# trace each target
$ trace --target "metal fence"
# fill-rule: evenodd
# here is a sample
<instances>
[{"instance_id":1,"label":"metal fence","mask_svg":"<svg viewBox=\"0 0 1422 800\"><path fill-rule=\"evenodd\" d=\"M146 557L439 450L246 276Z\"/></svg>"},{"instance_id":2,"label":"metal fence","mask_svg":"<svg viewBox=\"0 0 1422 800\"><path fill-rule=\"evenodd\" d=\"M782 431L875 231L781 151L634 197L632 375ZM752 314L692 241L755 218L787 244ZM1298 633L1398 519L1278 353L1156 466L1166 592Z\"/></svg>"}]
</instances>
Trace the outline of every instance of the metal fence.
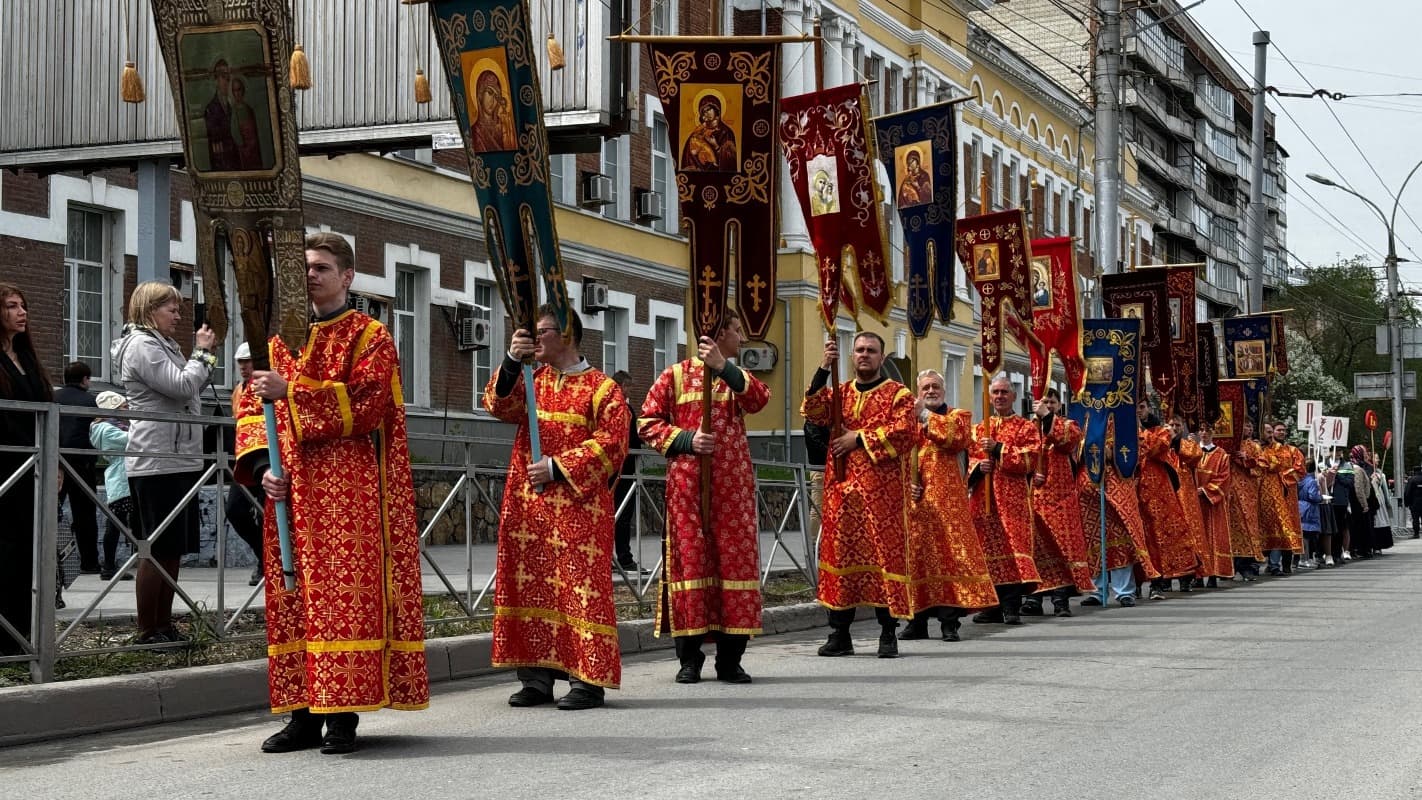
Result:
<instances>
[{"instance_id":1,"label":"metal fence","mask_svg":"<svg viewBox=\"0 0 1422 800\"><path fill-rule=\"evenodd\" d=\"M216 436L216 451L203 455L203 470L183 497L183 505L193 502L209 487L216 489L215 597L198 599L182 581L168 576L150 555L151 542L136 538L127 521L114 514L105 498L75 472L68 459L74 456L120 457L129 454L171 459L176 454L133 450L120 453L58 447L60 418L70 416L96 417L92 408L0 401L0 411L31 415L39 446L0 446L0 452L22 455L24 461L9 474L0 474L0 494L21 490L32 483L34 504L31 636L19 636L15 626L0 616L0 628L24 642L25 654L0 657L0 665L27 662L32 682L53 681L59 659L159 648L183 648L183 642L156 645L115 642L95 646L79 644L76 630L102 616L101 605L144 560L152 562L190 614L189 619L215 641L260 641L262 633L237 631L240 618L261 609L262 585L232 596L226 585L228 528L222 499L233 486L252 499L247 489L234 482L232 454L223 449L224 436ZM448 623L492 618L493 567L486 578L475 569L476 538L494 540L507 466L476 463L476 453L508 452L508 439L411 433L411 448L441 453L437 459L416 460L412 467L417 488L439 484L419 518L424 575L433 576L437 589L425 595L450 598L460 611L427 618L428 623ZM761 556L761 586L777 571L791 570L813 587L816 577L818 515L810 489L812 469L803 465L757 460L757 509L762 539L768 544ZM103 522L117 527L131 552L111 579L61 625L57 619L55 601L59 587L60 537L59 478L61 471L93 500ZM616 510L619 520L632 516L634 546L640 552L642 538L660 539L664 524L665 460L653 451L637 451L639 467ZM615 579L643 612L651 609L662 564L660 557L653 569L635 573L616 568ZM231 418L124 411L99 415L184 423L227 429L235 425ZM160 526L153 537L183 535L169 529L180 516L176 509ZM450 569L449 549L463 543L462 569ZM456 545L432 545L436 532L455 541Z\"/></svg>"}]
</instances>

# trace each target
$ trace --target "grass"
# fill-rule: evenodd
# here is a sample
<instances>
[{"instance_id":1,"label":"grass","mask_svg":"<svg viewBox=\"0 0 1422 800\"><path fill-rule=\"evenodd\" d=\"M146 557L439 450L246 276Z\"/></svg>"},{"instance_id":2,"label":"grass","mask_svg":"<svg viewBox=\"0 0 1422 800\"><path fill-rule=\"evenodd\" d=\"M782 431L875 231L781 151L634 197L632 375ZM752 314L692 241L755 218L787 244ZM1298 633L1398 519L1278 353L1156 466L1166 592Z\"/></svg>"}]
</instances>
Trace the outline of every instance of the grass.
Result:
<instances>
[{"instance_id":1,"label":"grass","mask_svg":"<svg viewBox=\"0 0 1422 800\"><path fill-rule=\"evenodd\" d=\"M64 653L83 653L60 658L55 664L56 682L151 672L186 667L236 662L262 658L267 652L261 611L244 612L228 634L221 637L218 617L205 613L174 615L175 624L188 638L187 644L174 644L155 649L134 647L131 643L137 633L132 619L97 620L80 624L62 645ZM432 639L490 632L492 624L492 597L486 597L476 608L472 619L461 603L447 595L425 595L426 637ZM774 574L764 588L763 597L766 608L814 601L814 588L797 572ZM614 587L614 600L618 621L649 619L655 615L658 586L655 582L645 591L645 601L640 601L617 576ZM0 688L30 684L29 668L24 664L0 664Z\"/></svg>"}]
</instances>

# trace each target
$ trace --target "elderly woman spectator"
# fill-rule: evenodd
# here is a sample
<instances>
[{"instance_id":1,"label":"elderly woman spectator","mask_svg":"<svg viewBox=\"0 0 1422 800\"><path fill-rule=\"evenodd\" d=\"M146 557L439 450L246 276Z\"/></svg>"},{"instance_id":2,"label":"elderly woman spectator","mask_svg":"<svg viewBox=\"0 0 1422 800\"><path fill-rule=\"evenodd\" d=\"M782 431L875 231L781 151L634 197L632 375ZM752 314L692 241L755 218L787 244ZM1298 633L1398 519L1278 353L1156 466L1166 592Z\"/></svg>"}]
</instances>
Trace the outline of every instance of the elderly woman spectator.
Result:
<instances>
[{"instance_id":1,"label":"elderly woman spectator","mask_svg":"<svg viewBox=\"0 0 1422 800\"><path fill-rule=\"evenodd\" d=\"M201 429L197 424L142 419L134 421L129 430L129 449L145 453L125 458L132 498L135 536L150 540L150 557L139 564L136 583L138 644L155 644L183 640L172 624L171 613L181 556L198 551L199 513L196 501L182 502L200 478L203 466ZM174 338L181 318L180 297L174 286L160 282L145 282L136 287L129 301L129 325L124 336L112 345L112 362L133 411L199 415L199 394L217 360L211 351L216 336L205 324L194 333L195 350L186 358ZM173 522L160 533L159 526L177 509Z\"/></svg>"}]
</instances>

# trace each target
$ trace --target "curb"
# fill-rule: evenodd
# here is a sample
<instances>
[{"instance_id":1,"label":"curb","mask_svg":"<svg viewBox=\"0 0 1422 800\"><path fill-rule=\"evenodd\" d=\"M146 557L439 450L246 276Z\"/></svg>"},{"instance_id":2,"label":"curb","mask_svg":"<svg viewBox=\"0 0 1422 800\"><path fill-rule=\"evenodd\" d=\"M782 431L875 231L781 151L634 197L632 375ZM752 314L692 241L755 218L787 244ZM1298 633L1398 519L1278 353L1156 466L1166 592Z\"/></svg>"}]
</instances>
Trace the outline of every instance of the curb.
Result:
<instances>
[{"instance_id":1,"label":"curb","mask_svg":"<svg viewBox=\"0 0 1422 800\"><path fill-rule=\"evenodd\" d=\"M0 689L0 747L267 708L267 662L258 660ZM490 666L492 637L489 633L427 640L426 651L430 683L435 684L502 671ZM762 617L763 636L815 629L826 624L825 609L816 602L764 609ZM618 623L622 654L631 654L672 649L672 638L653 636L654 619Z\"/></svg>"}]
</instances>

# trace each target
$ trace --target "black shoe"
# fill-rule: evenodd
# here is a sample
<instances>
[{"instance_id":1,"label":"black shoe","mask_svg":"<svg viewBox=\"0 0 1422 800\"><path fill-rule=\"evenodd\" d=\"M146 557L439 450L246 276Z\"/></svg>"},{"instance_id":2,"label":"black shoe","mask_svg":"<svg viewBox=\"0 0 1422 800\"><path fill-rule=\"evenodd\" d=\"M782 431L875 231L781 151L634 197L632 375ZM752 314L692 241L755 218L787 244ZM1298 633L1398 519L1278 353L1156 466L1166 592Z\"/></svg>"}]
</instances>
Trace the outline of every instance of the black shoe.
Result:
<instances>
[{"instance_id":1,"label":"black shoe","mask_svg":"<svg viewBox=\"0 0 1422 800\"><path fill-rule=\"evenodd\" d=\"M854 655L853 641L847 632L834 631L830 634L827 642L816 651L819 656L832 657Z\"/></svg>"},{"instance_id":2,"label":"black shoe","mask_svg":"<svg viewBox=\"0 0 1422 800\"><path fill-rule=\"evenodd\" d=\"M1097 607L1103 605L1099 595L1099 594L1093 594L1086 596L1081 603L1082 606L1088 606Z\"/></svg>"},{"instance_id":3,"label":"black shoe","mask_svg":"<svg viewBox=\"0 0 1422 800\"><path fill-rule=\"evenodd\" d=\"M556 705L559 710L584 710L604 706L604 696L582 688L575 688L558 700Z\"/></svg>"},{"instance_id":4,"label":"black shoe","mask_svg":"<svg viewBox=\"0 0 1422 800\"><path fill-rule=\"evenodd\" d=\"M882 631L879 641L877 653L877 657L882 658L897 658L899 654L897 640L893 630L887 628Z\"/></svg>"},{"instance_id":5,"label":"black shoe","mask_svg":"<svg viewBox=\"0 0 1422 800\"><path fill-rule=\"evenodd\" d=\"M956 619L942 621L942 629L941 640L949 642L958 642L962 640L959 632L960 626L960 622Z\"/></svg>"},{"instance_id":6,"label":"black shoe","mask_svg":"<svg viewBox=\"0 0 1422 800\"><path fill-rule=\"evenodd\" d=\"M101 574L102 570L101 566L97 564L89 565L81 565L79 569L79 574L83 575L90 574Z\"/></svg>"},{"instance_id":7,"label":"black shoe","mask_svg":"<svg viewBox=\"0 0 1422 800\"><path fill-rule=\"evenodd\" d=\"M356 730L358 722L358 715L353 712L343 712L326 715L326 733L321 742L320 753L325 754L347 754L356 751Z\"/></svg>"},{"instance_id":8,"label":"black shoe","mask_svg":"<svg viewBox=\"0 0 1422 800\"><path fill-rule=\"evenodd\" d=\"M1002 622L1007 625L1022 625L1024 624L1019 614L1003 612L1003 617Z\"/></svg>"},{"instance_id":9,"label":"black shoe","mask_svg":"<svg viewBox=\"0 0 1422 800\"><path fill-rule=\"evenodd\" d=\"M1179 583L1179 587L1178 591L1181 593L1190 593L1192 590L1190 579L1182 579Z\"/></svg>"},{"instance_id":10,"label":"black shoe","mask_svg":"<svg viewBox=\"0 0 1422 800\"><path fill-rule=\"evenodd\" d=\"M972 621L976 624L989 624L1002 623L1004 620L1003 613L1000 607L995 607L980 612L972 617Z\"/></svg>"},{"instance_id":11,"label":"black shoe","mask_svg":"<svg viewBox=\"0 0 1422 800\"><path fill-rule=\"evenodd\" d=\"M1062 601L1053 603L1053 617L1069 617L1073 616L1072 612L1070 608L1069 601L1063 600Z\"/></svg>"},{"instance_id":12,"label":"black shoe","mask_svg":"<svg viewBox=\"0 0 1422 800\"><path fill-rule=\"evenodd\" d=\"M716 667L716 679L721 682L733 684L747 684L752 683L752 677L739 665L729 668Z\"/></svg>"},{"instance_id":13,"label":"black shoe","mask_svg":"<svg viewBox=\"0 0 1422 800\"><path fill-rule=\"evenodd\" d=\"M619 562L613 569L614 573L620 570L632 576L643 574L645 571L638 564L635 560Z\"/></svg>"},{"instance_id":14,"label":"black shoe","mask_svg":"<svg viewBox=\"0 0 1422 800\"><path fill-rule=\"evenodd\" d=\"M897 637L901 640L920 640L927 639L929 635L928 630L927 621L922 619L915 619L908 622L904 629Z\"/></svg>"},{"instance_id":15,"label":"black shoe","mask_svg":"<svg viewBox=\"0 0 1422 800\"><path fill-rule=\"evenodd\" d=\"M508 704L513 707L523 708L528 707L533 707L550 703L554 700L553 696L533 687L523 687L508 698Z\"/></svg>"},{"instance_id":16,"label":"black shoe","mask_svg":"<svg viewBox=\"0 0 1422 800\"><path fill-rule=\"evenodd\" d=\"M1117 597L1119 605L1123 607L1132 607L1136 606L1136 601L1134 597L1128 595Z\"/></svg>"},{"instance_id":17,"label":"black shoe","mask_svg":"<svg viewBox=\"0 0 1422 800\"><path fill-rule=\"evenodd\" d=\"M1204 588L1213 589L1218 588L1218 578L1214 576L1207 578L1204 584Z\"/></svg>"},{"instance_id":18,"label":"black shoe","mask_svg":"<svg viewBox=\"0 0 1422 800\"><path fill-rule=\"evenodd\" d=\"M681 684L693 684L701 682L701 672L702 662L682 664L675 677L675 682Z\"/></svg>"},{"instance_id":19,"label":"black shoe","mask_svg":"<svg viewBox=\"0 0 1422 800\"><path fill-rule=\"evenodd\" d=\"M266 739L261 746L261 751L265 753L283 753L320 747L323 743L321 718L311 714L304 708L293 713L290 720L282 730Z\"/></svg>"},{"instance_id":20,"label":"black shoe","mask_svg":"<svg viewBox=\"0 0 1422 800\"><path fill-rule=\"evenodd\" d=\"M1206 581L1198 577L1193 579L1191 583L1191 588L1206 588Z\"/></svg>"},{"instance_id":21,"label":"black shoe","mask_svg":"<svg viewBox=\"0 0 1422 800\"><path fill-rule=\"evenodd\" d=\"M1021 616L1044 616L1043 604L1039 598L1027 598L1022 601L1019 612Z\"/></svg>"}]
</instances>

